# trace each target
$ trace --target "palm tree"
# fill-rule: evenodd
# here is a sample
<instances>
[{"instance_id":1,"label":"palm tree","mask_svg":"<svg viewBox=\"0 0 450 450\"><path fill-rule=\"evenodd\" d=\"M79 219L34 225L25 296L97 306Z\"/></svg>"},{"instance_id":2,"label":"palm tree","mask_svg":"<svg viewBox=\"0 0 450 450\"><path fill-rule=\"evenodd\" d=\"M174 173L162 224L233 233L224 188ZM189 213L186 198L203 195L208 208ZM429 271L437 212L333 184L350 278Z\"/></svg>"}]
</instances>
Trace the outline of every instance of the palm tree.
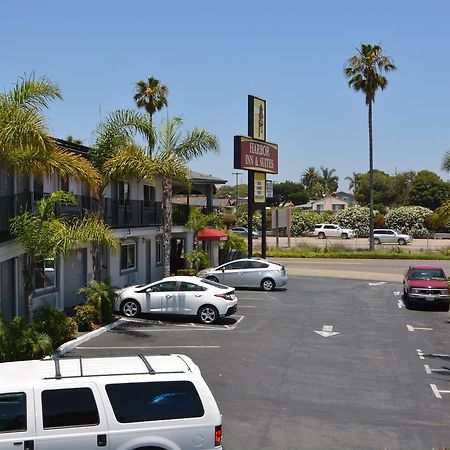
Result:
<instances>
[{"instance_id":1,"label":"palm tree","mask_svg":"<svg viewBox=\"0 0 450 450\"><path fill-rule=\"evenodd\" d=\"M395 70L396 67L390 57L383 55L383 49L378 45L362 44L357 54L353 56L349 59L345 68L345 74L348 79L348 85L356 91L361 91L365 96L365 102L368 107L369 145L369 184L370 232L370 250L374 249L373 229L374 225L373 190L373 149L372 126L372 108L375 98L376 91L379 89L384 90L388 83L386 77L382 75L382 71L387 72Z\"/></svg>"},{"instance_id":2,"label":"palm tree","mask_svg":"<svg viewBox=\"0 0 450 450\"><path fill-rule=\"evenodd\" d=\"M349 189L353 191L353 193L355 193L359 179L361 175L360 173L352 172L352 176L348 176L344 179L348 181L349 181Z\"/></svg>"},{"instance_id":3,"label":"palm tree","mask_svg":"<svg viewBox=\"0 0 450 450\"><path fill-rule=\"evenodd\" d=\"M163 264L164 276L170 276L170 270L171 231L172 221L172 179L178 179L179 180L184 178L188 170L187 163L194 158L199 157L210 151L218 152L219 148L219 143L217 137L204 129L196 128L188 132L183 136L181 131L182 121L178 116L174 118L163 121L157 132L157 153L155 158L158 174L162 176L162 183L163 195L162 199L163 219Z\"/></svg>"},{"instance_id":4,"label":"palm tree","mask_svg":"<svg viewBox=\"0 0 450 450\"><path fill-rule=\"evenodd\" d=\"M306 188L311 198L313 196L315 188L320 179L320 175L316 168L309 166L303 173L301 177L301 182Z\"/></svg>"},{"instance_id":5,"label":"palm tree","mask_svg":"<svg viewBox=\"0 0 450 450\"><path fill-rule=\"evenodd\" d=\"M36 211L25 211L11 220L11 232L23 246L25 253L23 270L24 278L24 302L28 321L32 323L33 311L34 272L37 261L68 255L73 250L87 243L96 242L113 249L117 249L118 244L109 227L96 217L86 216L82 219L77 219L66 216L57 217L55 213L55 205L60 202L76 204L76 199L71 193L56 191L41 200Z\"/></svg>"},{"instance_id":6,"label":"palm tree","mask_svg":"<svg viewBox=\"0 0 450 450\"><path fill-rule=\"evenodd\" d=\"M321 180L320 180L323 184L324 189L324 193L328 195L333 193L337 191L338 185L339 177L333 174L337 171L334 169L330 169L322 167L320 168L321 172Z\"/></svg>"},{"instance_id":7,"label":"palm tree","mask_svg":"<svg viewBox=\"0 0 450 450\"><path fill-rule=\"evenodd\" d=\"M138 108L143 108L149 114L150 120L150 125L152 128L153 122L153 115L167 105L168 87L165 85L160 84L159 80L153 77L149 77L147 82L141 80L136 83L136 94L134 95L134 99ZM153 144L149 148L149 155L152 156Z\"/></svg>"},{"instance_id":8,"label":"palm tree","mask_svg":"<svg viewBox=\"0 0 450 450\"><path fill-rule=\"evenodd\" d=\"M96 191L99 179L99 175L92 165L83 157L59 149L55 141L50 135L42 110L48 108L49 102L53 100L62 98L60 89L45 77L37 79L32 76L25 79L19 79L10 91L0 94L0 167L11 173L32 174L40 178L56 173L62 177L80 180Z\"/></svg>"}]
</instances>

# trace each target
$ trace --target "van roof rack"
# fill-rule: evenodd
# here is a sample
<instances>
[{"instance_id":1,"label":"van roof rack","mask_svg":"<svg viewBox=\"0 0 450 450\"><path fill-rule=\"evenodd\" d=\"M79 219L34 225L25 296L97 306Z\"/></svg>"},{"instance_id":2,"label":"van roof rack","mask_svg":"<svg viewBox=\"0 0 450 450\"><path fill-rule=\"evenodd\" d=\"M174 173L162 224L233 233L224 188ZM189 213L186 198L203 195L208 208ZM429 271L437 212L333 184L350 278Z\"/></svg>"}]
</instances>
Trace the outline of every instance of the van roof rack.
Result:
<instances>
[{"instance_id":1,"label":"van roof rack","mask_svg":"<svg viewBox=\"0 0 450 450\"><path fill-rule=\"evenodd\" d=\"M56 375L42 378L45 380L50 379L58 379L77 378L89 376L93 377L110 376L133 375L142 375L146 373L151 375L169 373L184 373L184 370L176 370L156 372L149 362L144 354L141 353L137 355L144 365L146 370L145 372L141 372L107 373L101 373L88 375L84 373L83 368L83 359L80 355L76 358L79 360L79 367L80 371L78 375L73 375L63 376L61 370L60 359L58 355L54 354L52 357L55 367L55 374ZM184 359L179 357L179 355L177 355L180 360L185 364L188 371L191 371L191 369Z\"/></svg>"}]
</instances>

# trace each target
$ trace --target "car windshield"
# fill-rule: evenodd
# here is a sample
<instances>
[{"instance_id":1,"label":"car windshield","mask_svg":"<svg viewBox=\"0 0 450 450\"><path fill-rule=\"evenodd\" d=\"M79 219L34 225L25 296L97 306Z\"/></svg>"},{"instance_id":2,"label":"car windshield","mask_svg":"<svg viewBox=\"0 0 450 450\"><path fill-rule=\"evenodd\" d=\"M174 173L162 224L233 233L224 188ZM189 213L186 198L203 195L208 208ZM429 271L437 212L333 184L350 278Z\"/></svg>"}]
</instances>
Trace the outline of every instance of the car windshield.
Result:
<instances>
[{"instance_id":1,"label":"car windshield","mask_svg":"<svg viewBox=\"0 0 450 450\"><path fill-rule=\"evenodd\" d=\"M427 280L434 279L438 280L442 279L446 279L444 272L440 269L416 269L411 271L409 278L412 280Z\"/></svg>"}]
</instances>

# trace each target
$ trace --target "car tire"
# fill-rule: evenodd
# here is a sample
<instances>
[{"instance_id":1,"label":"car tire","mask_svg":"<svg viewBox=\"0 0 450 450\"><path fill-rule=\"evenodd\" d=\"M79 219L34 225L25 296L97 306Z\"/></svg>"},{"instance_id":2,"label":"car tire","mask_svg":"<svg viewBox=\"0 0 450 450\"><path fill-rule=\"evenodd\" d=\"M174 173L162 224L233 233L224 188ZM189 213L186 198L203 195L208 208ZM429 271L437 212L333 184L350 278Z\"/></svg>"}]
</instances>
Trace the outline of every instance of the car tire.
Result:
<instances>
[{"instance_id":1,"label":"car tire","mask_svg":"<svg viewBox=\"0 0 450 450\"><path fill-rule=\"evenodd\" d=\"M217 308L212 305L204 305L199 308L199 309L197 314L199 322L203 324L213 324L217 322L219 318L219 314Z\"/></svg>"},{"instance_id":2,"label":"car tire","mask_svg":"<svg viewBox=\"0 0 450 450\"><path fill-rule=\"evenodd\" d=\"M324 233L323 232L319 232L321 233L318 233L318 238L321 239L326 239L326 237Z\"/></svg>"},{"instance_id":3,"label":"car tire","mask_svg":"<svg viewBox=\"0 0 450 450\"><path fill-rule=\"evenodd\" d=\"M380 245L381 242L380 241L378 238L374 238L374 244L376 245Z\"/></svg>"},{"instance_id":4,"label":"car tire","mask_svg":"<svg viewBox=\"0 0 450 450\"><path fill-rule=\"evenodd\" d=\"M404 290L403 295L403 302L405 306L406 309L411 310L412 308L411 302L409 301L407 293Z\"/></svg>"},{"instance_id":5,"label":"car tire","mask_svg":"<svg viewBox=\"0 0 450 450\"><path fill-rule=\"evenodd\" d=\"M271 291L275 289L275 283L272 279L268 278L261 280L261 288L265 291Z\"/></svg>"},{"instance_id":6,"label":"car tire","mask_svg":"<svg viewBox=\"0 0 450 450\"><path fill-rule=\"evenodd\" d=\"M204 278L206 278L206 279L214 282L219 283L219 280L214 276L208 276Z\"/></svg>"},{"instance_id":7,"label":"car tire","mask_svg":"<svg viewBox=\"0 0 450 450\"><path fill-rule=\"evenodd\" d=\"M127 299L123 301L122 302L120 306L120 311L123 316L127 317L131 317L131 318L139 316L141 312L141 308L139 302L133 299Z\"/></svg>"},{"instance_id":8,"label":"car tire","mask_svg":"<svg viewBox=\"0 0 450 450\"><path fill-rule=\"evenodd\" d=\"M399 239L398 240L398 244L401 245L406 245L406 243L405 239L401 238Z\"/></svg>"},{"instance_id":9,"label":"car tire","mask_svg":"<svg viewBox=\"0 0 450 450\"><path fill-rule=\"evenodd\" d=\"M446 312L448 312L450 309L450 304L444 304L441 309L441 311Z\"/></svg>"},{"instance_id":10,"label":"car tire","mask_svg":"<svg viewBox=\"0 0 450 450\"><path fill-rule=\"evenodd\" d=\"M347 233L342 233L341 235L341 239L346 240L344 239L349 239L349 237Z\"/></svg>"}]
</instances>

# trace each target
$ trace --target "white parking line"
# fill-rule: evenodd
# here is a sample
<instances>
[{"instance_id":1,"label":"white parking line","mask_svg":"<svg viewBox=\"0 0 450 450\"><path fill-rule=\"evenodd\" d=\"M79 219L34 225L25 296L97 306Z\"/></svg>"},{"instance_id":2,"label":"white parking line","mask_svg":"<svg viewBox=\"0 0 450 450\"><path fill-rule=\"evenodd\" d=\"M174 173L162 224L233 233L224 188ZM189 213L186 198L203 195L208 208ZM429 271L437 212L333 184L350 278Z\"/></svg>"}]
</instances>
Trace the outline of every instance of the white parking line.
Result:
<instances>
[{"instance_id":1,"label":"white parking line","mask_svg":"<svg viewBox=\"0 0 450 450\"><path fill-rule=\"evenodd\" d=\"M95 349L93 350L106 349L190 349L197 348L202 349L221 348L221 346L196 346L191 346L125 346L103 347L90 347L82 346L76 348L82 350L86 349L90 350Z\"/></svg>"},{"instance_id":2,"label":"white parking line","mask_svg":"<svg viewBox=\"0 0 450 450\"><path fill-rule=\"evenodd\" d=\"M402 299L399 299L397 305L399 309L401 309L405 307L405 305Z\"/></svg>"},{"instance_id":3,"label":"white parking line","mask_svg":"<svg viewBox=\"0 0 450 450\"><path fill-rule=\"evenodd\" d=\"M430 365L424 365L425 370L427 374L438 373L448 374L450 373L450 369L444 369L446 368L438 369L432 369L428 366Z\"/></svg>"},{"instance_id":4,"label":"white parking line","mask_svg":"<svg viewBox=\"0 0 450 450\"><path fill-rule=\"evenodd\" d=\"M424 355L422 351L419 349L417 349L417 351L419 358L423 360L424 359Z\"/></svg>"},{"instance_id":5,"label":"white parking line","mask_svg":"<svg viewBox=\"0 0 450 450\"><path fill-rule=\"evenodd\" d=\"M254 305L239 305L239 309L246 308L258 308L258 306Z\"/></svg>"},{"instance_id":6,"label":"white parking line","mask_svg":"<svg viewBox=\"0 0 450 450\"><path fill-rule=\"evenodd\" d=\"M434 394L437 398L442 399L442 395L440 394L450 394L450 390L439 390L435 384L430 384L430 386Z\"/></svg>"}]
</instances>

